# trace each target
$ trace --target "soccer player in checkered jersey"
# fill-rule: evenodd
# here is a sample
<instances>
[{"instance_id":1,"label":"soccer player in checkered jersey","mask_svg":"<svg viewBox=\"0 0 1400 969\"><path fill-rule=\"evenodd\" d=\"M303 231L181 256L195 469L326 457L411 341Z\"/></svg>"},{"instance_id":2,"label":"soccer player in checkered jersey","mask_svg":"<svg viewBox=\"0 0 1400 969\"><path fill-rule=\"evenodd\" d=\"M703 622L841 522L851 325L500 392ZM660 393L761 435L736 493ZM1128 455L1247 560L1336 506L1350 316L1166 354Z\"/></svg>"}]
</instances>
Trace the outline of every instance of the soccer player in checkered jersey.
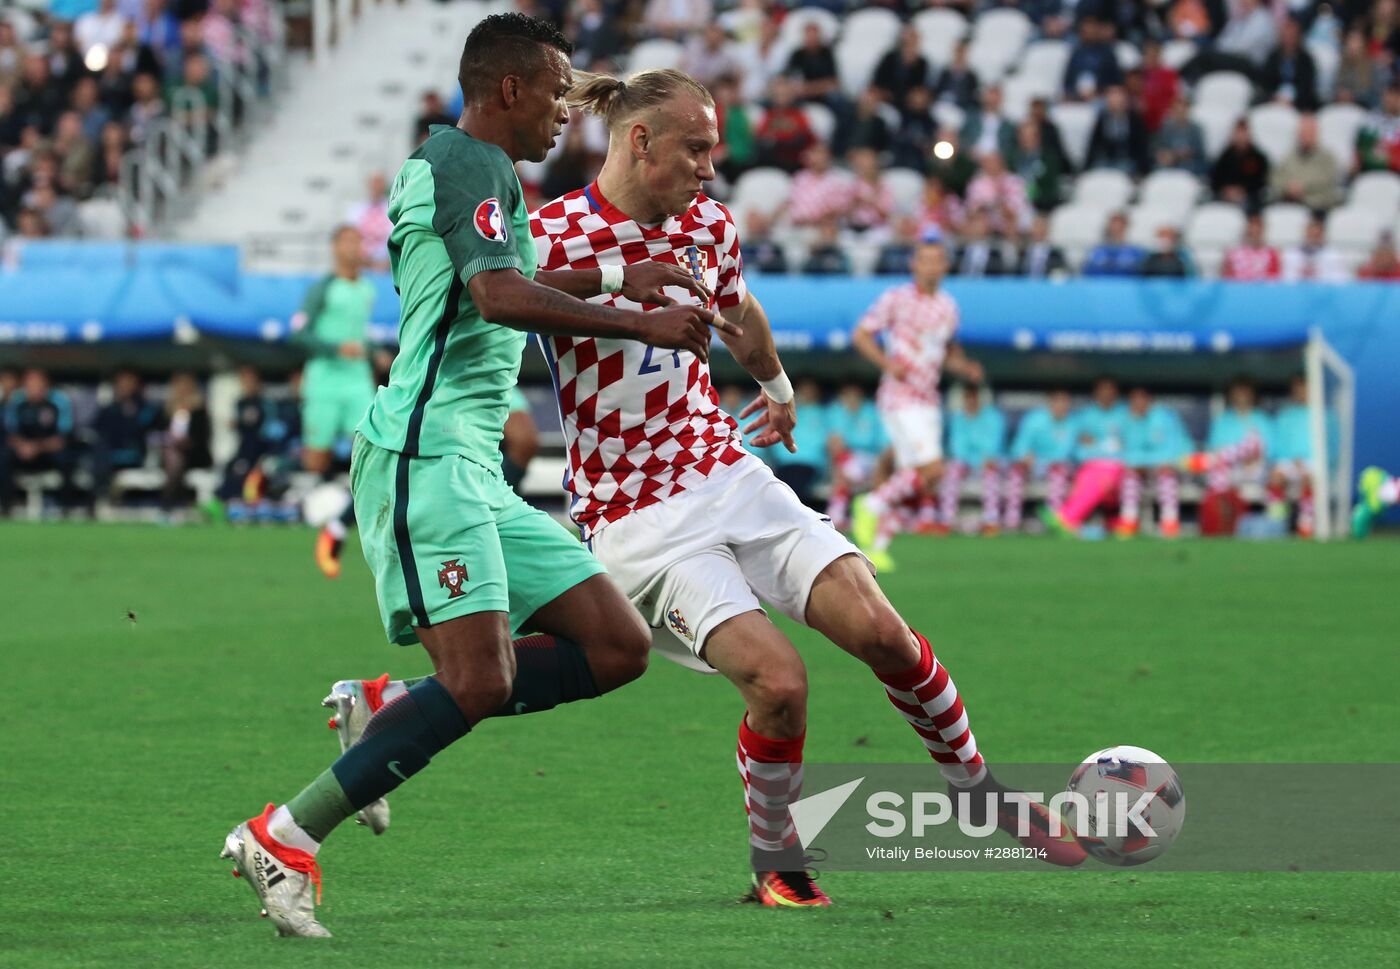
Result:
<instances>
[{"instance_id":1,"label":"soccer player in checkered jersey","mask_svg":"<svg viewBox=\"0 0 1400 969\"><path fill-rule=\"evenodd\" d=\"M890 571L895 566L888 547L900 524L899 506L922 493L930 499L943 472L943 422L938 385L943 368L976 384L983 380L982 366L966 356L955 339L960 316L955 300L940 287L949 263L940 236L926 236L910 258L913 281L885 292L859 322L853 335L853 347L882 371L876 402L895 450L896 472L882 485L855 503L853 525L857 543L879 570Z\"/></svg>"},{"instance_id":2,"label":"soccer player in checkered jersey","mask_svg":"<svg viewBox=\"0 0 1400 969\"><path fill-rule=\"evenodd\" d=\"M894 705L915 731L952 785L980 792L999 790L986 769L955 687L924 637L910 629L881 592L868 561L824 517L804 506L745 445L734 420L720 410L705 358L614 341L553 337L539 341L555 377L567 444L572 513L586 541L652 626L654 648L694 670L722 673L738 688L747 708L739 726L737 758L744 784L756 898L768 906L828 905L807 870L788 806L800 790L807 696L805 668L793 645L764 613L761 600L820 633L870 667ZM580 82L570 100L608 122L610 149L597 181L540 207L532 220L543 268L554 269L628 265L652 260L686 266L713 292L715 306L743 335L721 334L734 356L764 389L739 417L755 416L744 433L757 432L750 445L793 447L794 394L776 353L765 312L744 281L736 227L727 209L704 194L718 137L713 102L705 89L679 71L644 71L624 81L597 75ZM1084 856L1077 843L1050 838L1042 815L1028 839L1058 863L1078 863ZM622 294L594 298L616 306L636 305ZM674 290L676 300L694 300L686 290Z\"/></svg>"}]
</instances>

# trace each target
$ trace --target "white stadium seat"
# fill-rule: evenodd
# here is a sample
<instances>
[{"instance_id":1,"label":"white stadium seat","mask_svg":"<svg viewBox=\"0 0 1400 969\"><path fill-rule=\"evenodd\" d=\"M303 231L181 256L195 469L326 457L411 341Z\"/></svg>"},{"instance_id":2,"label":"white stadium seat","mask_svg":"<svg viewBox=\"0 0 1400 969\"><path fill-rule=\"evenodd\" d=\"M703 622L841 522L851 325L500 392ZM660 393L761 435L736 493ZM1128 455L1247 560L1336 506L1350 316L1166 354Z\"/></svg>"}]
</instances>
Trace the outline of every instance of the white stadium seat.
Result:
<instances>
[{"instance_id":1,"label":"white stadium seat","mask_svg":"<svg viewBox=\"0 0 1400 969\"><path fill-rule=\"evenodd\" d=\"M875 71L884 55L886 48L857 41L848 42L844 36L834 50L838 76L842 90L849 98L856 99L871 82Z\"/></svg>"},{"instance_id":2,"label":"white stadium seat","mask_svg":"<svg viewBox=\"0 0 1400 969\"><path fill-rule=\"evenodd\" d=\"M1200 182L1196 176L1188 171L1180 169L1161 169L1153 171L1143 182L1140 191L1140 204L1179 209L1184 212L1191 210L1195 205L1201 190Z\"/></svg>"},{"instance_id":3,"label":"white stadium seat","mask_svg":"<svg viewBox=\"0 0 1400 969\"><path fill-rule=\"evenodd\" d=\"M1265 104L1253 108L1249 114L1249 126L1253 140L1274 166L1278 165L1295 149L1297 141L1298 113L1292 106L1281 104Z\"/></svg>"},{"instance_id":4,"label":"white stadium seat","mask_svg":"<svg viewBox=\"0 0 1400 969\"><path fill-rule=\"evenodd\" d=\"M821 29L824 42L830 44L834 42L841 30L841 21L836 15L825 9L817 7L800 7L788 13L780 28L779 43L791 49L796 49L801 44L806 25L810 22L815 22Z\"/></svg>"},{"instance_id":5,"label":"white stadium seat","mask_svg":"<svg viewBox=\"0 0 1400 969\"><path fill-rule=\"evenodd\" d=\"M1305 206L1294 203L1275 203L1266 207L1263 212L1265 238L1268 243L1276 248L1282 249L1301 244L1310 218L1310 212Z\"/></svg>"},{"instance_id":6,"label":"white stadium seat","mask_svg":"<svg viewBox=\"0 0 1400 969\"><path fill-rule=\"evenodd\" d=\"M1172 40L1165 44L1162 51L1162 62L1173 69L1178 70L1194 57L1197 52L1197 47L1194 42L1187 40Z\"/></svg>"},{"instance_id":7,"label":"white stadium seat","mask_svg":"<svg viewBox=\"0 0 1400 969\"><path fill-rule=\"evenodd\" d=\"M1190 116L1201 128L1203 143L1207 161L1212 163L1225 148L1233 128L1240 115L1232 109L1214 108L1200 105L1191 107Z\"/></svg>"},{"instance_id":8,"label":"white stadium seat","mask_svg":"<svg viewBox=\"0 0 1400 969\"><path fill-rule=\"evenodd\" d=\"M651 39L639 43L632 48L627 60L628 73L651 69L678 69L681 63L683 50L680 44L666 39Z\"/></svg>"},{"instance_id":9,"label":"white stadium seat","mask_svg":"<svg viewBox=\"0 0 1400 969\"><path fill-rule=\"evenodd\" d=\"M1033 31L1032 23L1021 11L1008 8L996 8L979 15L974 25L969 57L970 62L983 84L992 83L1004 76L1023 50Z\"/></svg>"},{"instance_id":10,"label":"white stadium seat","mask_svg":"<svg viewBox=\"0 0 1400 969\"><path fill-rule=\"evenodd\" d=\"M1383 229L1389 228L1389 223L1376 213L1347 206L1332 210L1327 217L1327 238L1330 243L1354 259L1358 256L1363 259L1375 245Z\"/></svg>"},{"instance_id":11,"label":"white stadium seat","mask_svg":"<svg viewBox=\"0 0 1400 969\"><path fill-rule=\"evenodd\" d=\"M1078 169L1083 166L1087 157L1089 142L1097 117L1097 110L1093 105L1072 102L1052 105L1050 115L1058 130L1066 151L1073 165Z\"/></svg>"},{"instance_id":12,"label":"white stadium seat","mask_svg":"<svg viewBox=\"0 0 1400 969\"><path fill-rule=\"evenodd\" d=\"M1016 74L1036 91L1045 96L1053 96L1062 89L1064 73L1071 53L1070 45L1062 41L1050 40L1038 40L1028 45L1022 54Z\"/></svg>"},{"instance_id":13,"label":"white stadium seat","mask_svg":"<svg viewBox=\"0 0 1400 969\"><path fill-rule=\"evenodd\" d=\"M885 54L897 45L900 26L899 18L890 11L882 8L866 8L853 13L844 21L841 34L834 51L843 91L852 97L857 97L869 83L876 67Z\"/></svg>"},{"instance_id":14,"label":"white stadium seat","mask_svg":"<svg viewBox=\"0 0 1400 969\"><path fill-rule=\"evenodd\" d=\"M968 33L968 23L962 15L944 8L935 8L922 11L913 18L912 22L920 34L922 52L934 64L941 67L950 62L954 46Z\"/></svg>"},{"instance_id":15,"label":"white stadium seat","mask_svg":"<svg viewBox=\"0 0 1400 969\"><path fill-rule=\"evenodd\" d=\"M1218 71L1206 75L1199 80L1193 93L1192 102L1194 106L1225 110L1233 110L1236 116L1243 113L1249 106L1253 97L1253 86L1249 79L1242 74L1230 71Z\"/></svg>"},{"instance_id":16,"label":"white stadium seat","mask_svg":"<svg viewBox=\"0 0 1400 969\"><path fill-rule=\"evenodd\" d=\"M737 181L734 191L734 201L736 205L752 208L771 213L785 205L789 197L791 189L791 177L779 168L761 167L746 171Z\"/></svg>"},{"instance_id":17,"label":"white stadium seat","mask_svg":"<svg viewBox=\"0 0 1400 969\"><path fill-rule=\"evenodd\" d=\"M1075 205L1083 207L1096 207L1109 212L1120 210L1128 204L1133 192L1133 184L1131 178L1124 173L1115 169L1093 169L1083 173L1075 181L1073 199Z\"/></svg>"},{"instance_id":18,"label":"white stadium seat","mask_svg":"<svg viewBox=\"0 0 1400 969\"><path fill-rule=\"evenodd\" d=\"M894 198L896 211L900 215L911 215L917 212L921 204L925 183L924 176L916 170L896 166L884 172L884 181Z\"/></svg>"},{"instance_id":19,"label":"white stadium seat","mask_svg":"<svg viewBox=\"0 0 1400 969\"><path fill-rule=\"evenodd\" d=\"M855 11L845 18L841 26L841 39L863 39L884 50L895 46L902 25L898 16L888 9L877 7L870 7Z\"/></svg>"},{"instance_id":20,"label":"white stadium seat","mask_svg":"<svg viewBox=\"0 0 1400 969\"><path fill-rule=\"evenodd\" d=\"M1374 171L1360 174L1352 182L1347 202L1347 206L1363 210L1373 212L1386 223L1393 221L1400 213L1400 176L1386 171Z\"/></svg>"},{"instance_id":21,"label":"white stadium seat","mask_svg":"<svg viewBox=\"0 0 1400 969\"><path fill-rule=\"evenodd\" d=\"M1333 153L1344 171L1350 171L1354 158L1357 133L1365 117L1365 111L1355 104L1329 104L1318 111L1319 141Z\"/></svg>"},{"instance_id":22,"label":"white stadium seat","mask_svg":"<svg viewBox=\"0 0 1400 969\"><path fill-rule=\"evenodd\" d=\"M822 141L831 144L837 123L834 113L823 104L815 103L806 103L801 108L814 134Z\"/></svg>"},{"instance_id":23,"label":"white stadium seat","mask_svg":"<svg viewBox=\"0 0 1400 969\"><path fill-rule=\"evenodd\" d=\"M940 128L945 127L960 131L966 119L965 112L955 104L941 101L933 106L933 114Z\"/></svg>"},{"instance_id":24,"label":"white stadium seat","mask_svg":"<svg viewBox=\"0 0 1400 969\"><path fill-rule=\"evenodd\" d=\"M1124 72L1136 69L1140 66L1142 58L1139 48L1131 42L1120 40L1115 46L1115 56L1119 66Z\"/></svg>"},{"instance_id":25,"label":"white stadium seat","mask_svg":"<svg viewBox=\"0 0 1400 969\"><path fill-rule=\"evenodd\" d=\"M969 63L982 86L992 85L1000 82L1018 55L1019 50L1005 47L994 41L984 42L975 40L969 51Z\"/></svg>"},{"instance_id":26,"label":"white stadium seat","mask_svg":"<svg viewBox=\"0 0 1400 969\"><path fill-rule=\"evenodd\" d=\"M1193 250L1213 250L1219 252L1238 243L1244 231L1246 218L1241 208L1231 204L1211 202L1197 207L1191 215L1186 227L1185 240Z\"/></svg>"},{"instance_id":27,"label":"white stadium seat","mask_svg":"<svg viewBox=\"0 0 1400 969\"><path fill-rule=\"evenodd\" d=\"M1182 227L1188 213L1179 210L1141 205L1128 210L1128 219L1127 240L1150 251L1156 247L1156 232L1163 226Z\"/></svg>"},{"instance_id":28,"label":"white stadium seat","mask_svg":"<svg viewBox=\"0 0 1400 969\"><path fill-rule=\"evenodd\" d=\"M1005 78L1001 83L1003 98L1003 110L1008 120L1017 123L1022 122L1028 113L1031 102L1037 97L1044 97L1046 93L1038 88L1037 83L1018 74Z\"/></svg>"},{"instance_id":29,"label":"white stadium seat","mask_svg":"<svg viewBox=\"0 0 1400 969\"><path fill-rule=\"evenodd\" d=\"M1088 249L1102 242L1104 228L1109 214L1107 210L1094 206L1082 206L1075 203L1058 206L1051 214L1049 228L1049 239L1062 248L1077 263Z\"/></svg>"},{"instance_id":30,"label":"white stadium seat","mask_svg":"<svg viewBox=\"0 0 1400 969\"><path fill-rule=\"evenodd\" d=\"M1317 92L1320 99L1324 102L1332 97L1340 60L1340 54L1336 47L1318 42L1310 42L1305 46L1314 59L1317 76Z\"/></svg>"}]
</instances>

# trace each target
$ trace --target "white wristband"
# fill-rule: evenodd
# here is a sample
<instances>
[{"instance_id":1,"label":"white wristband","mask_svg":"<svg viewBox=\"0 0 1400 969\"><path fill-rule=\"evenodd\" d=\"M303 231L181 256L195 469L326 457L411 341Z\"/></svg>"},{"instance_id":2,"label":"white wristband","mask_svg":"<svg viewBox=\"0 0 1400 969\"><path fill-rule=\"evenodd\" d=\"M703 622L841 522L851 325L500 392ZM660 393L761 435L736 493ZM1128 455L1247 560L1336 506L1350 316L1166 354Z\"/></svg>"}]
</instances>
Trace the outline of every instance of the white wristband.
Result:
<instances>
[{"instance_id":1,"label":"white wristband","mask_svg":"<svg viewBox=\"0 0 1400 969\"><path fill-rule=\"evenodd\" d=\"M786 404L794 398L794 389L788 377L781 369L776 377L766 381L759 381L765 395L775 403Z\"/></svg>"},{"instance_id":2,"label":"white wristband","mask_svg":"<svg viewBox=\"0 0 1400 969\"><path fill-rule=\"evenodd\" d=\"M600 285L602 293L615 294L622 292L624 284L624 267L620 265L601 265L600 270Z\"/></svg>"}]
</instances>

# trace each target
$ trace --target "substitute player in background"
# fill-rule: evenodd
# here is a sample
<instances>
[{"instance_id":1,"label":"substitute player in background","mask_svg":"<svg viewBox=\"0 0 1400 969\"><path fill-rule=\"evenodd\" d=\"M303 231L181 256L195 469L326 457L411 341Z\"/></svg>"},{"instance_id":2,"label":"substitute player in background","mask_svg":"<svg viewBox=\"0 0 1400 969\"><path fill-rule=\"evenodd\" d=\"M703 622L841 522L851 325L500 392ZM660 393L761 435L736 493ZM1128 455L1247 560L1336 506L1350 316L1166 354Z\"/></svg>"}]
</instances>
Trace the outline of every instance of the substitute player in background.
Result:
<instances>
[{"instance_id":1,"label":"substitute player in background","mask_svg":"<svg viewBox=\"0 0 1400 969\"><path fill-rule=\"evenodd\" d=\"M808 874L788 806L798 796L806 722L806 669L791 642L766 616L761 600L819 633L866 664L954 787L973 791L971 811L986 810L981 793L999 790L985 767L956 689L924 637L910 629L881 592L866 559L822 516L801 504L762 461L746 450L735 422L719 408L705 356L610 340L555 336L539 340L556 379L570 468L571 512L586 540L651 625L656 649L690 668L725 675L739 690L748 711L739 726L737 761L744 782L756 896L764 905L804 907L830 904ZM783 372L763 308L744 282L737 229L727 208L704 195L703 183L714 176L711 155L718 141L713 101L704 88L679 71L639 72L625 81L598 75L582 83L570 100L607 121L610 148L597 182L542 206L531 219L544 268L627 267L652 260L683 265L714 292L717 309L743 333L720 333L736 359L764 389L740 417L755 416L753 446L793 446L794 390ZM1048 838L1046 816L1036 813L1025 839L1058 864L1077 864L1085 855L1076 842ZM616 307L638 305L623 294L595 298ZM1004 806L997 820L1014 830L1014 810ZM691 292L676 290L675 299L695 299Z\"/></svg>"},{"instance_id":2,"label":"substitute player in background","mask_svg":"<svg viewBox=\"0 0 1400 969\"><path fill-rule=\"evenodd\" d=\"M369 357L368 325L376 296L375 285L361 274L363 260L361 232L353 226L345 225L336 229L332 239L333 269L307 292L301 309L292 319L293 340L309 355L303 374L302 424L303 428L302 461L304 469L328 479L333 470L335 444L351 437L373 399L375 385ZM343 511L324 525L318 536L315 552L316 564L328 578L337 578L341 571L340 554L349 525L354 521L353 505L347 492ZM254 491L262 474L255 470Z\"/></svg>"},{"instance_id":3,"label":"substitute player in background","mask_svg":"<svg viewBox=\"0 0 1400 969\"><path fill-rule=\"evenodd\" d=\"M1267 513L1274 519L1285 521L1289 518L1288 501L1290 490L1296 497L1296 533L1303 538L1312 537L1315 525L1312 465L1312 437L1311 416L1308 406L1308 389L1305 376L1297 373L1290 383L1290 400L1274 416L1271 460L1267 491ZM1338 430L1334 427L1335 417L1330 412L1327 416L1329 445L1338 441Z\"/></svg>"},{"instance_id":4,"label":"substitute player in background","mask_svg":"<svg viewBox=\"0 0 1400 969\"><path fill-rule=\"evenodd\" d=\"M968 384L963 388L962 407L949 415L949 458L940 487L940 531L945 534L955 528L963 483L972 472L978 472L978 487L982 503L981 535L990 536L998 535L1002 466L1005 455L1006 421L1003 413L990 399L991 394L977 384Z\"/></svg>"},{"instance_id":5,"label":"substitute player in background","mask_svg":"<svg viewBox=\"0 0 1400 969\"><path fill-rule=\"evenodd\" d=\"M888 443L875 404L868 399L859 385L851 383L842 386L835 399L828 406L826 416L828 462L832 473L832 484L828 514L836 528L844 530L849 526L849 509L852 496L876 481L882 455Z\"/></svg>"},{"instance_id":6,"label":"substitute player in background","mask_svg":"<svg viewBox=\"0 0 1400 969\"><path fill-rule=\"evenodd\" d=\"M1191 449L1191 441L1179 416L1173 409L1154 401L1149 390L1143 386L1134 386L1129 390L1128 411L1122 426L1125 471L1120 486L1120 510L1114 533L1121 538L1135 537L1139 530L1144 482L1149 474L1153 477L1153 488L1159 507L1158 533L1165 538L1178 538L1180 533L1179 465Z\"/></svg>"},{"instance_id":7,"label":"substitute player in background","mask_svg":"<svg viewBox=\"0 0 1400 969\"><path fill-rule=\"evenodd\" d=\"M1071 413L1072 399L1067 389L1057 389L1050 392L1047 404L1023 414L1010 448L1010 464L1007 472L1003 526L1008 532L1021 529L1026 483L1033 478L1043 478L1045 482L1045 504L1055 508L1063 503L1068 492L1072 462L1076 442L1075 421Z\"/></svg>"},{"instance_id":8,"label":"substitute player in background","mask_svg":"<svg viewBox=\"0 0 1400 969\"><path fill-rule=\"evenodd\" d=\"M438 125L400 169L391 192L389 249L395 284L401 294L400 351L355 436L351 482L365 556L372 570L386 637L396 644L422 643L436 672L401 689L350 697L351 742L337 761L291 800L239 824L226 838L222 855L233 859L282 935L327 936L315 915L311 887L321 884L316 854L329 832L427 766L431 758L486 718L536 711L603 694L636 678L645 669L650 636L636 611L572 534L510 491L502 478L500 445L527 331L640 340L648 346L707 355L714 313L694 304L643 314L588 304L567 293L594 294L607 279L597 272L550 274L537 283L535 249L514 161L543 159L569 117L565 97L572 84L568 42L548 23L513 13L485 17L464 44L459 75L465 107L456 127ZM699 289L675 266L646 266L621 285L638 299L656 303L663 280ZM539 635L512 641L526 624Z\"/></svg>"},{"instance_id":9,"label":"substitute player in background","mask_svg":"<svg viewBox=\"0 0 1400 969\"><path fill-rule=\"evenodd\" d=\"M943 424L938 385L943 368L975 384L983 379L982 365L967 357L955 339L959 323L957 303L941 287L949 259L939 236L926 236L910 258L913 282L893 288L882 295L858 324L852 338L855 349L882 371L876 401L895 453L896 471L888 480L855 503L853 524L855 541L875 566L882 571L893 570L895 562L887 549L900 524L899 506L921 494L930 500L943 470Z\"/></svg>"}]
</instances>

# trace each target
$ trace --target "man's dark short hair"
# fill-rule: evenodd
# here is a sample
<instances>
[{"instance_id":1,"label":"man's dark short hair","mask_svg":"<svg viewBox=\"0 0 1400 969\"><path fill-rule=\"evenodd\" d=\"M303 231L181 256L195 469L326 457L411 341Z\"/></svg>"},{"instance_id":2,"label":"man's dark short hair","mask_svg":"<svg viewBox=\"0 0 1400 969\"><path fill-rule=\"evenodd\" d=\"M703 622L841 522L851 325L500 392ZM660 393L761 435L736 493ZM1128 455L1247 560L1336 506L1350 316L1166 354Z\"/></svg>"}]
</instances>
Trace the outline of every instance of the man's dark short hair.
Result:
<instances>
[{"instance_id":1,"label":"man's dark short hair","mask_svg":"<svg viewBox=\"0 0 1400 969\"><path fill-rule=\"evenodd\" d=\"M573 46L551 22L514 12L489 15L478 23L465 42L459 67L459 83L466 104L471 104L498 86L502 78L508 74L531 76L543 67L543 48L553 48L567 55L573 54Z\"/></svg>"}]
</instances>

